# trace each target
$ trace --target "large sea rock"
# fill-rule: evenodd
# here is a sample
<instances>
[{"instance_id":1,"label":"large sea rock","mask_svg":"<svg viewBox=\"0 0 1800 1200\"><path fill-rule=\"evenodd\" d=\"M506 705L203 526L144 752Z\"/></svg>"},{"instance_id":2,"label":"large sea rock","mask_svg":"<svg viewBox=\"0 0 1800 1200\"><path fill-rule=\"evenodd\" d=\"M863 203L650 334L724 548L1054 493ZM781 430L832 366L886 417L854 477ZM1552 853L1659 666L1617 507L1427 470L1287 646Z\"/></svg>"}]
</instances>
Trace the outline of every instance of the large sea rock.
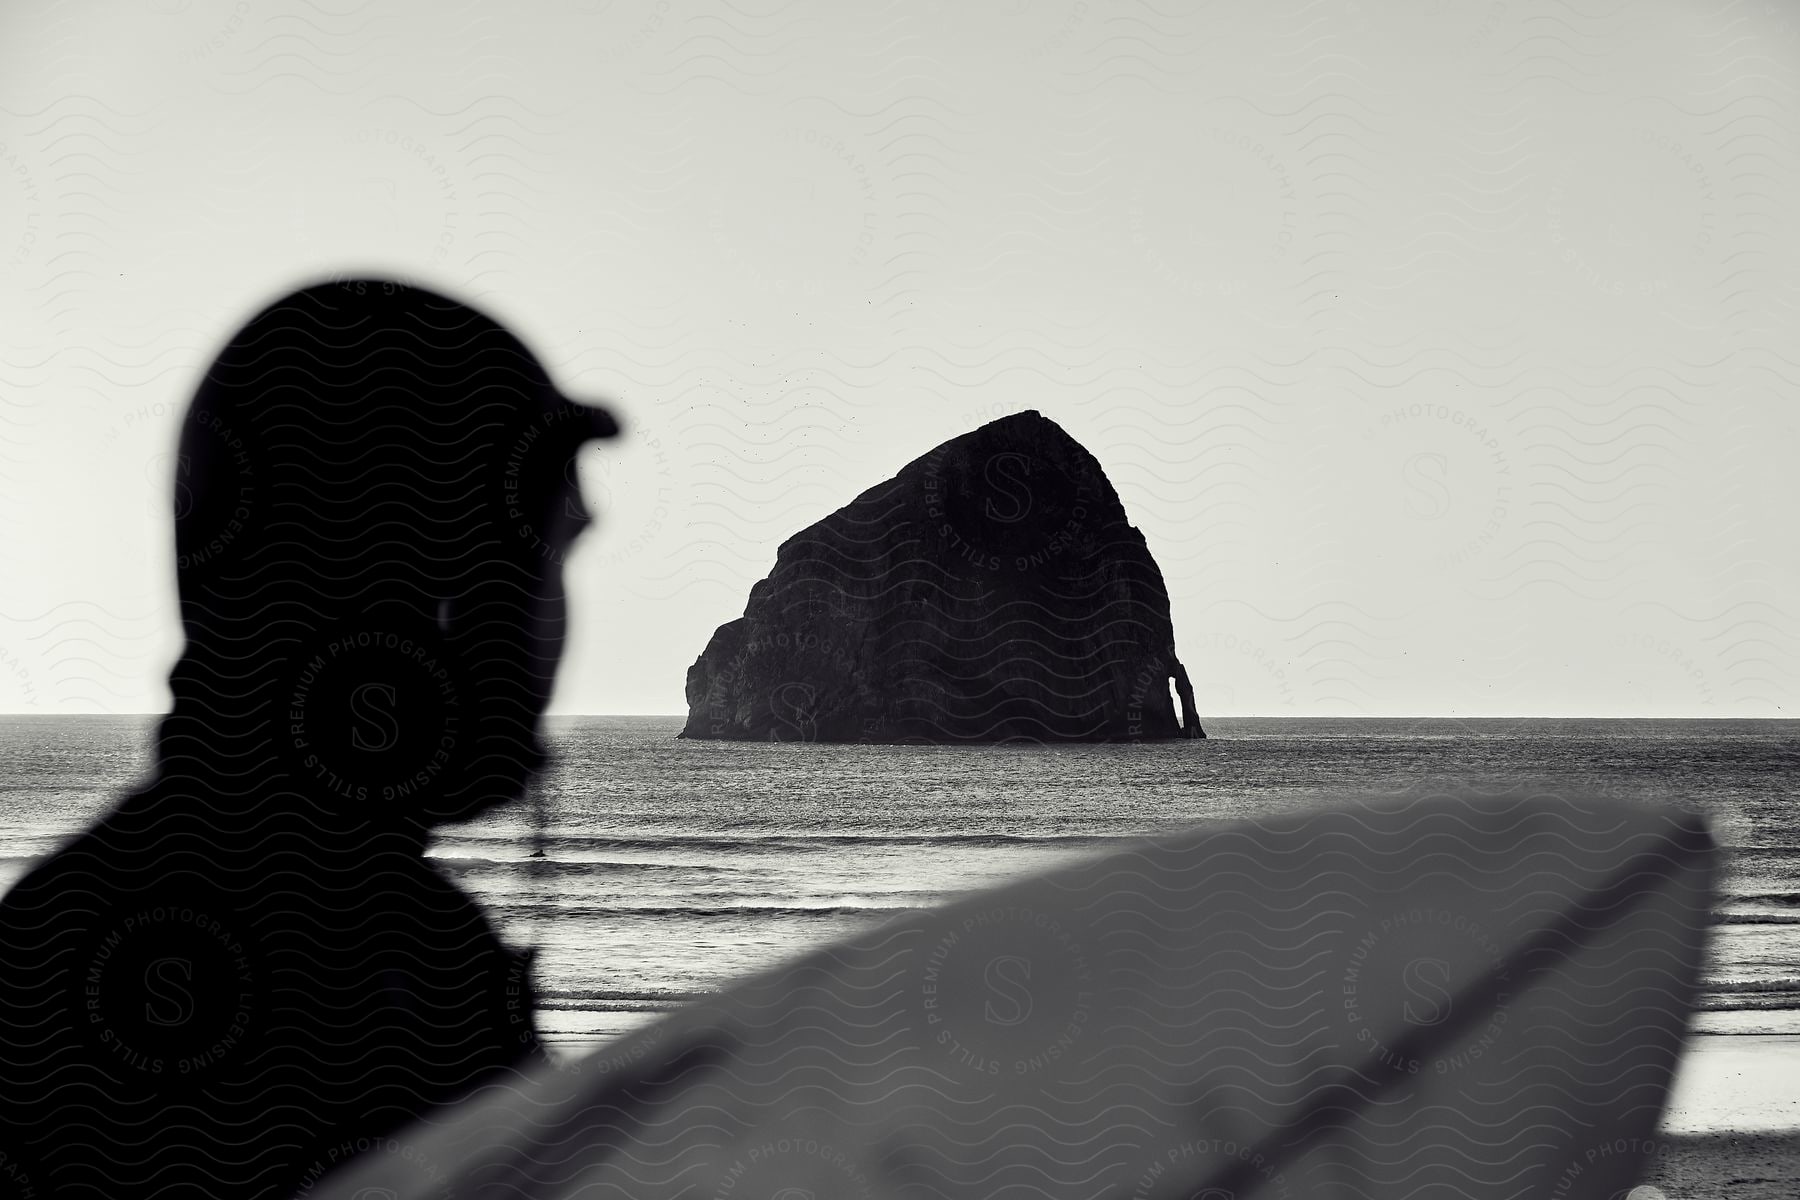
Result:
<instances>
[{"instance_id":1,"label":"large sea rock","mask_svg":"<svg viewBox=\"0 0 1800 1200\"><path fill-rule=\"evenodd\" d=\"M720 626L688 673L686 738L861 742L1130 741L1202 737L1187 673L1176 657L1169 599L1161 572L1096 459L1054 422L1031 410L992 422L939 446L780 546L773 571L751 589L744 617Z\"/></svg>"}]
</instances>

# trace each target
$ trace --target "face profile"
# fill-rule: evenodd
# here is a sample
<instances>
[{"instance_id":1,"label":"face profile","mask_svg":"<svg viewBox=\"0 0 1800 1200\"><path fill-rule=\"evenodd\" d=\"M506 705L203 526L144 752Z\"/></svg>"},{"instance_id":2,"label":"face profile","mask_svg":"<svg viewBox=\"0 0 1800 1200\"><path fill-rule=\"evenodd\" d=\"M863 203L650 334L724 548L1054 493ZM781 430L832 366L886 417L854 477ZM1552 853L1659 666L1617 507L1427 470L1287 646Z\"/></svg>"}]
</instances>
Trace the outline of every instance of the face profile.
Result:
<instances>
[{"instance_id":1,"label":"face profile","mask_svg":"<svg viewBox=\"0 0 1800 1200\"><path fill-rule=\"evenodd\" d=\"M431 824L462 819L513 796L541 759L534 726L549 698L564 633L563 556L590 518L572 489L570 464L582 442L618 432L611 415L560 396L535 358L509 332L470 308L419 288L376 280L349 280L304 289L264 309L226 346L201 385L180 440L185 470L176 504L178 582L189 650L167 739L270 738L290 784L328 810L354 804L359 818ZM201 664L240 681L233 694L257 700L209 706Z\"/></svg>"},{"instance_id":2,"label":"face profile","mask_svg":"<svg viewBox=\"0 0 1800 1200\"><path fill-rule=\"evenodd\" d=\"M432 830L518 799L546 759L539 731L566 637L565 560L591 516L574 481L578 448L619 431L610 413L561 395L536 357L511 333L469 305L395 280L347 279L308 285L267 305L227 340L201 379L180 431L171 500L184 648L169 677L174 706L161 724L154 778L25 877L0 903L0 964L10 985L9 1036L0 1047L0 1116L15 1133L5 1150L31 1187L122 1194L286 1195L319 1175L345 1142L376 1137L502 1073L540 1059L528 957L501 942L482 910L421 854Z\"/></svg>"}]
</instances>

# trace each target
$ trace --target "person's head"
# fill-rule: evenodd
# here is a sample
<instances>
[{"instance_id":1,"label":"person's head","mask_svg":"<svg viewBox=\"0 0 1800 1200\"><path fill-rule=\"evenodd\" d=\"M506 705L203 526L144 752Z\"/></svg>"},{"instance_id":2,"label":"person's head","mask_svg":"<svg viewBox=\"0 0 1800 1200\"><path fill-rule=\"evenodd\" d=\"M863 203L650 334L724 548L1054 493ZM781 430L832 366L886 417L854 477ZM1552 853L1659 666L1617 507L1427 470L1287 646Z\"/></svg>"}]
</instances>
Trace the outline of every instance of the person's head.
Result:
<instances>
[{"instance_id":1,"label":"person's head","mask_svg":"<svg viewBox=\"0 0 1800 1200\"><path fill-rule=\"evenodd\" d=\"M209 777L216 791L241 778L247 799L266 804L270 789L325 819L426 826L461 819L518 795L541 759L537 725L549 698L564 637L563 556L588 520L575 481L573 458L582 442L618 432L607 412L562 397L535 356L490 317L431 291L390 281L355 279L310 286L269 305L231 338L205 375L182 428L175 498L177 577L187 649L170 679L176 706L163 730L162 771Z\"/></svg>"}]
</instances>

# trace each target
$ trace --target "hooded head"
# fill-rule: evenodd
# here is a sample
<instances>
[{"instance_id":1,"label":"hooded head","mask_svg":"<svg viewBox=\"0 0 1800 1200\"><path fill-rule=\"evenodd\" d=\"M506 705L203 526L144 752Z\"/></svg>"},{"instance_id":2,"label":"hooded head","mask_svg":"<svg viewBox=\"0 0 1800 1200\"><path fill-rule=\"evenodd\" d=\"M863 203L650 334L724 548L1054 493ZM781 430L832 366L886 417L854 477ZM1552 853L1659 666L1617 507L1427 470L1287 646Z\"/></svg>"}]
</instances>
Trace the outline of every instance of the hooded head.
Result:
<instances>
[{"instance_id":1,"label":"hooded head","mask_svg":"<svg viewBox=\"0 0 1800 1200\"><path fill-rule=\"evenodd\" d=\"M357 279L310 286L263 309L230 340L206 374L184 422L177 462L175 517L178 587L187 646L170 679L176 703L161 732L162 776L205 780L208 802L226 807L279 805L328 821L420 827L461 819L518 796L543 757L537 728L551 691L564 637L563 555L588 519L573 474L575 452L584 441L618 432L609 414L559 395L538 359L496 322L472 308L424 289L383 280Z\"/></svg>"}]
</instances>

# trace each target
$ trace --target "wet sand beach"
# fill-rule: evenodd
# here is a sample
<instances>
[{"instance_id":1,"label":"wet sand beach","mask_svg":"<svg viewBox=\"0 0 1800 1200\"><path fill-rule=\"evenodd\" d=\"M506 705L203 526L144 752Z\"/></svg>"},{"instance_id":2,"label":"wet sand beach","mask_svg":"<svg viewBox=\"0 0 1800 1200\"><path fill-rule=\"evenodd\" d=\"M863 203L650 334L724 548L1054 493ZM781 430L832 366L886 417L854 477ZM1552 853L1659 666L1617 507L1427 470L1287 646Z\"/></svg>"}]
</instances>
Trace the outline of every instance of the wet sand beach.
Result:
<instances>
[{"instance_id":1,"label":"wet sand beach","mask_svg":"<svg viewBox=\"0 0 1800 1200\"><path fill-rule=\"evenodd\" d=\"M1790 1200L1800 1194L1800 1132L1726 1133L1665 1136L1663 1148L1641 1187L1632 1193L1632 1200L1658 1200L1646 1190L1652 1188L1669 1200Z\"/></svg>"}]
</instances>

